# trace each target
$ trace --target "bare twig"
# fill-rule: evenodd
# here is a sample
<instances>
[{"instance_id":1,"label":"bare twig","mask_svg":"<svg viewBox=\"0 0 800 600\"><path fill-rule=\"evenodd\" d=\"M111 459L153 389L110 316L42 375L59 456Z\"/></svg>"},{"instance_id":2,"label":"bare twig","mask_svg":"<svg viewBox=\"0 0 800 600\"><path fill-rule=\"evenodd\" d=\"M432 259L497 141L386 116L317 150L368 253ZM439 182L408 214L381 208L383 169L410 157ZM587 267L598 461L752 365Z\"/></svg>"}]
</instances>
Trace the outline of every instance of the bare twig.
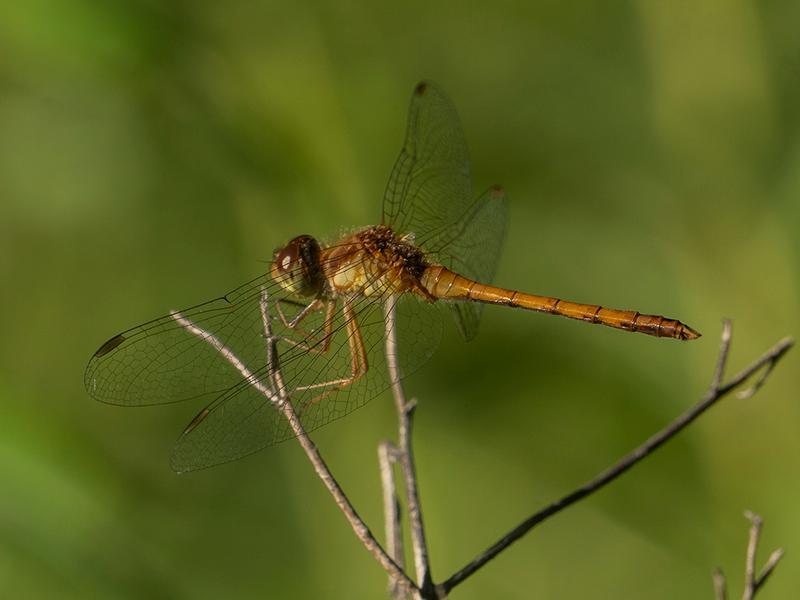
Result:
<instances>
[{"instance_id":1,"label":"bare twig","mask_svg":"<svg viewBox=\"0 0 800 600\"><path fill-rule=\"evenodd\" d=\"M766 381L776 363L776 360L772 360L766 363L765 367L760 376L751 386L737 393L737 397L740 399L747 399L753 396L762 386Z\"/></svg>"},{"instance_id":2,"label":"bare twig","mask_svg":"<svg viewBox=\"0 0 800 600\"><path fill-rule=\"evenodd\" d=\"M720 568L716 568L712 573L712 578L715 594L715 600L727 600L726 580L724 575Z\"/></svg>"},{"instance_id":3,"label":"bare twig","mask_svg":"<svg viewBox=\"0 0 800 600\"><path fill-rule=\"evenodd\" d=\"M744 587L742 600L753 600L772 573L784 554L784 550L779 548L772 552L760 573L756 577L756 558L757 548L763 524L762 517L750 511L745 511L744 515L751 523L746 554ZM715 590L715 600L726 600L725 577L718 566L712 574Z\"/></svg>"},{"instance_id":4,"label":"bare twig","mask_svg":"<svg viewBox=\"0 0 800 600\"><path fill-rule=\"evenodd\" d=\"M718 389L722 384L724 372L726 366L731 343L732 333L732 322L728 319L724 319L722 324L721 343L716 366L711 385L711 389Z\"/></svg>"},{"instance_id":5,"label":"bare twig","mask_svg":"<svg viewBox=\"0 0 800 600\"><path fill-rule=\"evenodd\" d=\"M356 535L365 547L393 579L408 593L416 598L420 598L420 590L416 585L382 548L350 502L335 479L313 443L308 436L288 396L281 374L276 339L272 335L268 310L268 299L266 289L262 288L260 303L265 337L267 345L267 357L269 368L269 379L275 390L270 390L264 383L254 376L239 358L217 338L176 312L172 313L175 320L189 332L199 337L214 347L256 389L283 414L318 476L331 494Z\"/></svg>"},{"instance_id":6,"label":"bare twig","mask_svg":"<svg viewBox=\"0 0 800 600\"><path fill-rule=\"evenodd\" d=\"M778 563L782 558L785 553L784 549L779 548L772 552L764 567L759 574L758 578L756 580L756 591L760 590L765 584L768 578L770 577Z\"/></svg>"},{"instance_id":7,"label":"bare twig","mask_svg":"<svg viewBox=\"0 0 800 600\"><path fill-rule=\"evenodd\" d=\"M548 518L600 489L617 478L681 431L719 400L746 381L762 368L767 367L767 373L795 342L789 337L778 342L763 355L723 385L722 378L731 340L730 323L726 322L723 326L720 349L720 357L709 389L701 400L657 433L616 463L582 486L527 518L444 582L436 586L439 596L443 597L505 549L523 536L534 527ZM763 374L756 386L763 384Z\"/></svg>"},{"instance_id":8,"label":"bare twig","mask_svg":"<svg viewBox=\"0 0 800 600\"><path fill-rule=\"evenodd\" d=\"M398 600L408 594L416 600L446 597L450 591L541 522L610 483L677 434L719 400L763 369L758 381L737 395L744 398L753 396L764 383L777 362L794 344L790 338L781 340L757 360L726 383L722 383L731 341L731 322L724 321L718 361L709 390L700 401L615 464L579 488L529 517L444 582L434 587L432 582L413 459L411 436L415 401L407 402L400 382L397 352L395 298L390 298L386 305L386 359L399 421L399 448L385 442L379 448L389 553L382 548L341 489L305 430L291 402L281 374L277 340L271 333L267 292L262 289L261 312L266 342L269 385L257 378L238 357L217 338L177 312L172 313L173 318L189 332L210 344L255 388L283 414L319 477L331 494L359 539L389 575L391 595ZM392 462L401 464L405 486L418 585L403 571L403 554L396 492L392 474ZM748 546L744 600L751 600L768 579L783 555L783 549L773 552L759 575L755 577L755 554L761 526L761 519L752 513L746 513L753 523ZM726 600L726 582L721 570L716 570L713 576L716 600Z\"/></svg>"},{"instance_id":9,"label":"bare twig","mask_svg":"<svg viewBox=\"0 0 800 600\"><path fill-rule=\"evenodd\" d=\"M743 600L752 600L755 594L756 583L755 572L755 564L757 547L762 525L762 520L760 516L749 511L745 511L745 517L751 521L751 525L750 529L746 555L745 572L745 583L744 587Z\"/></svg>"},{"instance_id":10,"label":"bare twig","mask_svg":"<svg viewBox=\"0 0 800 600\"><path fill-rule=\"evenodd\" d=\"M238 370L242 377L252 385L273 404L277 404L279 400L278 396L274 392L268 388L256 377L251 372L241 360L214 335L202 329L186 318L179 311L171 311L172 318L190 333L199 337L212 346L235 368Z\"/></svg>"},{"instance_id":11,"label":"bare twig","mask_svg":"<svg viewBox=\"0 0 800 600\"><path fill-rule=\"evenodd\" d=\"M435 597L428 556L427 546L417 485L412 445L412 434L413 414L416 407L416 400L406 401L401 382L401 375L398 363L397 333L396 326L396 297L392 296L385 302L385 325L386 329L385 342L386 360L398 417L398 456L405 484L406 502L418 585L424 598Z\"/></svg>"},{"instance_id":12,"label":"bare twig","mask_svg":"<svg viewBox=\"0 0 800 600\"><path fill-rule=\"evenodd\" d=\"M397 495L393 470L393 465L397 460L397 448L390 441L382 441L378 447L378 454L382 488L387 552L400 568L404 568L404 552L399 502ZM396 600L400 600L405 597L404 590L398 584L397 580L389 576L389 595Z\"/></svg>"},{"instance_id":13,"label":"bare twig","mask_svg":"<svg viewBox=\"0 0 800 600\"><path fill-rule=\"evenodd\" d=\"M746 555L745 576L745 582L742 600L753 600L758 592L774 570L784 553L783 549L777 549L770 556L762 571L756 577L756 555L758 543L760 538L763 521L760 516L750 511L745 511L745 517L750 520L751 525Z\"/></svg>"}]
</instances>

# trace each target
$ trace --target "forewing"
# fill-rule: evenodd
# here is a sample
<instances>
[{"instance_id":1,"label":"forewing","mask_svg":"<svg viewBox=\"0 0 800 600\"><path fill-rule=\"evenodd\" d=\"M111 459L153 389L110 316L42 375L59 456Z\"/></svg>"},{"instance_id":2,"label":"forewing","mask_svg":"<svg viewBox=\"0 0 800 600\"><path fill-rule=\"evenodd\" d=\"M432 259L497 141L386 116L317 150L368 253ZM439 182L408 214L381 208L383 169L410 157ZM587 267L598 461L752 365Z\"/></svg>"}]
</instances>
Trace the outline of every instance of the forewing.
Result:
<instances>
[{"instance_id":1,"label":"forewing","mask_svg":"<svg viewBox=\"0 0 800 600\"><path fill-rule=\"evenodd\" d=\"M276 294L280 293L278 286L270 282L269 276L264 275L218 299L153 320L119 334L102 345L88 363L84 379L88 394L100 401L116 405L137 406L169 403L192 399L211 399L224 393L240 380L239 372L229 363L220 359L219 353L201 338L190 332L176 320L179 315L216 336L246 363L262 358L263 340L258 336L261 330L258 298L262 287L272 288Z\"/></svg>"},{"instance_id":2,"label":"forewing","mask_svg":"<svg viewBox=\"0 0 800 600\"><path fill-rule=\"evenodd\" d=\"M457 113L453 104L435 83L424 81L417 85L412 95L404 145L390 176L383 202L383 223L391 226L398 233L413 233L418 244L423 245L461 219L469 206L472 194L467 148Z\"/></svg>"},{"instance_id":3,"label":"forewing","mask_svg":"<svg viewBox=\"0 0 800 600\"><path fill-rule=\"evenodd\" d=\"M388 290L375 289L375 296L340 297L336 301L310 298L301 303L265 275L218 299L162 317L119 334L101 346L88 363L85 375L86 389L99 401L120 405L137 406L200 399L205 404L180 437L172 456L172 467L179 472L203 468L232 460L296 436L276 401L283 394L308 432L358 409L392 383L386 367L384 304L389 297ZM400 322L397 326L397 349L401 363L401 376L408 375L427 359L439 343L441 326L425 302L412 297L399 299ZM366 374L352 382L355 353L366 357ZM305 315L294 327L289 324L301 314ZM343 304L350 306L348 322Z\"/></svg>"}]
</instances>

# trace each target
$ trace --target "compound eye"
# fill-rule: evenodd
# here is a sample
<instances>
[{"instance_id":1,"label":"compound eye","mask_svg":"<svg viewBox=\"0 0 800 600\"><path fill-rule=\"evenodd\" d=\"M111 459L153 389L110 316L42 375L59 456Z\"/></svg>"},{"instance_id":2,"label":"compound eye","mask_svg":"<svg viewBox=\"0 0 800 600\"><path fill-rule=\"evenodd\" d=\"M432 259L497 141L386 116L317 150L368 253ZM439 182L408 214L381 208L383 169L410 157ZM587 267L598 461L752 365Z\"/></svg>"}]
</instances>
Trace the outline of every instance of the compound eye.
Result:
<instances>
[{"instance_id":1,"label":"compound eye","mask_svg":"<svg viewBox=\"0 0 800 600\"><path fill-rule=\"evenodd\" d=\"M319 245L311 236L303 235L295 238L282 248L276 250L273 256L272 271L272 277L288 291L301 295L307 295L315 293L319 284L318 277L316 277L316 264L319 259Z\"/></svg>"},{"instance_id":2,"label":"compound eye","mask_svg":"<svg viewBox=\"0 0 800 600\"><path fill-rule=\"evenodd\" d=\"M300 254L301 244L300 238L295 238L282 248L275 251L273 262L275 267L281 275L287 275L301 267L300 262L301 258Z\"/></svg>"}]
</instances>

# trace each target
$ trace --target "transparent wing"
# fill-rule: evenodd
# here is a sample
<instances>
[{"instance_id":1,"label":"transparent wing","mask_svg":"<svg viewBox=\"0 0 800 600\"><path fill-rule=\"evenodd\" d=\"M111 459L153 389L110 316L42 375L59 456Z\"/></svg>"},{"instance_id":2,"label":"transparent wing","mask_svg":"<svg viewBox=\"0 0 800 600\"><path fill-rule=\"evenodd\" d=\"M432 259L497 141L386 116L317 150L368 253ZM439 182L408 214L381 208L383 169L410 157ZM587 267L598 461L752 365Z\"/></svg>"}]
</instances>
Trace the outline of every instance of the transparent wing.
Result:
<instances>
[{"instance_id":1,"label":"transparent wing","mask_svg":"<svg viewBox=\"0 0 800 600\"><path fill-rule=\"evenodd\" d=\"M351 377L351 354L348 348L349 334L342 311L338 311L330 349L323 353L308 352L286 341L278 342L278 366L287 394L306 431L310 431L344 416L363 405L388 387L391 382L385 365L384 348L384 314L381 302L361 300L357 308L356 325L365 349L369 369L365 376L340 388L326 384ZM254 380L266 383L270 379L267 367L263 367L251 377L230 390L203 411L204 416L197 426L191 427L179 438L172 456L172 467L179 472L194 470L236 459L259 450L269 445L292 438L295 434L282 414L253 384ZM404 328L398 324L398 351L403 369L401 377L415 370L433 353L441 337L441 326L434 308L415 299L402 297L397 305L400 312L413 312L415 318L410 321L401 313L399 321L415 323L413 328ZM311 389L300 389L308 385L319 386Z\"/></svg>"},{"instance_id":2,"label":"transparent wing","mask_svg":"<svg viewBox=\"0 0 800 600\"><path fill-rule=\"evenodd\" d=\"M383 221L399 233L413 233L416 244L425 250L431 261L440 263L467 277L489 284L496 270L505 235L507 220L507 204L504 192L499 187L492 188L477 199L473 199L466 144L454 105L433 82L420 82L412 95L404 146L390 176L383 202ZM475 336L482 308L472 303L455 303L450 305L461 333L467 340Z\"/></svg>"},{"instance_id":3,"label":"transparent wing","mask_svg":"<svg viewBox=\"0 0 800 600\"><path fill-rule=\"evenodd\" d=\"M138 406L170 403L193 399L209 400L225 392L240 380L238 370L221 359L213 347L186 331L171 313L128 330L110 339L97 350L87 365L84 376L84 383L89 394L99 401L115 405ZM222 297L181 311L180 315L206 330L213 332L244 361L251 363L259 357L263 344L254 333L260 332L260 314L258 310L259 290L265 285L276 294L285 296L266 274Z\"/></svg>"},{"instance_id":4,"label":"transparent wing","mask_svg":"<svg viewBox=\"0 0 800 600\"><path fill-rule=\"evenodd\" d=\"M109 340L93 356L86 370L85 383L90 394L103 402L135 406L201 399L206 403L179 439L172 456L172 468L180 472L198 469L233 460L295 436L293 432L264 390L275 392L275 374L268 368L264 315L269 321L269 330L276 343L279 370L288 398L308 432L358 409L390 385L384 357L384 299L359 297L345 300L353 307L348 322L340 300L330 314L323 305L308 312L295 328L286 325L308 305L291 298L265 275L219 299L171 314L132 329ZM412 314L399 329L398 347L404 375L413 371L429 357L438 344L442 332L434 311L415 298L401 298L398 311ZM346 383L353 373L353 335L359 337L368 367L362 378ZM262 312L262 293L267 300Z\"/></svg>"},{"instance_id":5,"label":"transparent wing","mask_svg":"<svg viewBox=\"0 0 800 600\"><path fill-rule=\"evenodd\" d=\"M450 238L443 237L439 239L442 249L429 252L433 258L450 269L474 280L485 283L491 283L494 278L506 235L508 206L506 196L502 188L494 187L488 190L475 201L458 225L450 229ZM483 304L475 302L455 302L448 305L453 311L459 331L466 340L471 340L476 335L482 310Z\"/></svg>"},{"instance_id":6,"label":"transparent wing","mask_svg":"<svg viewBox=\"0 0 800 600\"><path fill-rule=\"evenodd\" d=\"M417 245L430 241L462 219L472 200L472 190L466 144L455 107L440 88L431 81L423 81L416 86L411 98L405 142L388 181L383 204L383 223L392 226L395 231L402 233L414 233Z\"/></svg>"}]
</instances>

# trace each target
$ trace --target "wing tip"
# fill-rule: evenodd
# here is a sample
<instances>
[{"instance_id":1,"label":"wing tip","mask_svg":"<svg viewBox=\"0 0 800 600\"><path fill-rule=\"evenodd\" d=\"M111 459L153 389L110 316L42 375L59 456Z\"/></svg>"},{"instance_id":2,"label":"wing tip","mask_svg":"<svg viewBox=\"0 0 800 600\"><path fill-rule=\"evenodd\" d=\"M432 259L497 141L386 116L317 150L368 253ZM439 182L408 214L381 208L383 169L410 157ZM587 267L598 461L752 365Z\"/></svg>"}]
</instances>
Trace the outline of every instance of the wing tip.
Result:
<instances>
[{"instance_id":1,"label":"wing tip","mask_svg":"<svg viewBox=\"0 0 800 600\"><path fill-rule=\"evenodd\" d=\"M101 345L99 349L94 353L93 358L99 358L109 353L122 344L127 338L123 334L119 334L111 338Z\"/></svg>"}]
</instances>

